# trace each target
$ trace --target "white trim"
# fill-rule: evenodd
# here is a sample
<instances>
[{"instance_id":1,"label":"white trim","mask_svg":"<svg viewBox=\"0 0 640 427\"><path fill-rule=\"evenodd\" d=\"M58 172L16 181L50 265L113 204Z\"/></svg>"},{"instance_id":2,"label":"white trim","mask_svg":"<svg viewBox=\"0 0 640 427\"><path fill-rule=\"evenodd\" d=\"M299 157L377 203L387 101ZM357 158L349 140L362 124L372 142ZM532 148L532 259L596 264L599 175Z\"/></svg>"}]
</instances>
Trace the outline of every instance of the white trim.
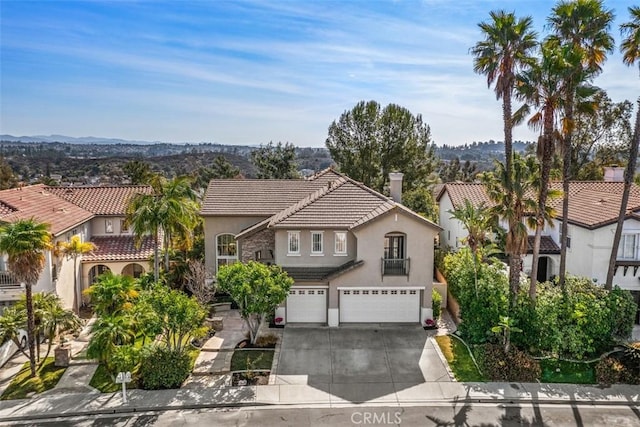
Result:
<instances>
[{"instance_id":1,"label":"white trim","mask_svg":"<svg viewBox=\"0 0 640 427\"><path fill-rule=\"evenodd\" d=\"M348 287L342 286L337 288L338 291L344 290L426 290L426 286L408 286L386 287L380 287L362 286L358 286Z\"/></svg>"},{"instance_id":2,"label":"white trim","mask_svg":"<svg viewBox=\"0 0 640 427\"><path fill-rule=\"evenodd\" d=\"M291 286L290 289L329 289L329 286L327 285L311 285L307 286L293 285L295 286Z\"/></svg>"},{"instance_id":3,"label":"white trim","mask_svg":"<svg viewBox=\"0 0 640 427\"><path fill-rule=\"evenodd\" d=\"M311 236L311 253L310 251L311 256L324 256L324 231L315 230L311 230L310 232ZM320 251L314 251L314 235L319 233L320 237Z\"/></svg>"},{"instance_id":4,"label":"white trim","mask_svg":"<svg viewBox=\"0 0 640 427\"><path fill-rule=\"evenodd\" d=\"M300 231L287 231L287 256L300 256L301 252L301 235ZM297 237L297 242L298 246L297 251L291 251L291 239L295 234Z\"/></svg>"},{"instance_id":5,"label":"white trim","mask_svg":"<svg viewBox=\"0 0 640 427\"><path fill-rule=\"evenodd\" d=\"M337 256L346 256L348 253L348 235L346 231L334 231L334 255ZM338 234L344 234L344 251L337 251L337 246L338 242L337 238Z\"/></svg>"}]
</instances>

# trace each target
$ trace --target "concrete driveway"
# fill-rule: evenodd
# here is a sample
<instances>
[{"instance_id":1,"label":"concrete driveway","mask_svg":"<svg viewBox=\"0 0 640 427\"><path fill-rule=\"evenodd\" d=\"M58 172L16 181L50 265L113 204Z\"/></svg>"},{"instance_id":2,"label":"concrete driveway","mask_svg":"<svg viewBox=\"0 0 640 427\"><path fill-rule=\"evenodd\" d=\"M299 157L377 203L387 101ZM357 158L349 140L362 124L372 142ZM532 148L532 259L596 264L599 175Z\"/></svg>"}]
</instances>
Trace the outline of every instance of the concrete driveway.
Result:
<instances>
[{"instance_id":1,"label":"concrete driveway","mask_svg":"<svg viewBox=\"0 0 640 427\"><path fill-rule=\"evenodd\" d=\"M433 342L429 338L432 334L415 325L401 326L357 326L353 325L336 328L318 327L297 327L287 326L284 331L276 372L275 384L305 384L352 402L364 402L389 396L401 389L408 388L427 382L451 382L446 368L437 353Z\"/></svg>"}]
</instances>

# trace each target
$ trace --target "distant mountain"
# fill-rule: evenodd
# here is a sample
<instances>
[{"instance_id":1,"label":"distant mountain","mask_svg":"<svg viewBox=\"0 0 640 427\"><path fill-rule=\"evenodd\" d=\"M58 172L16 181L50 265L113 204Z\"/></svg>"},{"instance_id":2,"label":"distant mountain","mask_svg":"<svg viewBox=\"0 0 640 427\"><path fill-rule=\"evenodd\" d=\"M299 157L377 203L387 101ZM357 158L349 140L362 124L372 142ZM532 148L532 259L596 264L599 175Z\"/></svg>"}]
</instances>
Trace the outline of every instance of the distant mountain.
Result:
<instances>
[{"instance_id":1,"label":"distant mountain","mask_svg":"<svg viewBox=\"0 0 640 427\"><path fill-rule=\"evenodd\" d=\"M13 142L39 143L46 142L48 143L57 142L73 144L97 144L104 145L127 144L144 145L159 144L162 142L156 141L152 142L148 141L128 140L113 138L91 137L93 136L83 137L73 137L62 135L55 135L17 136L2 134L0 137L0 141Z\"/></svg>"}]
</instances>

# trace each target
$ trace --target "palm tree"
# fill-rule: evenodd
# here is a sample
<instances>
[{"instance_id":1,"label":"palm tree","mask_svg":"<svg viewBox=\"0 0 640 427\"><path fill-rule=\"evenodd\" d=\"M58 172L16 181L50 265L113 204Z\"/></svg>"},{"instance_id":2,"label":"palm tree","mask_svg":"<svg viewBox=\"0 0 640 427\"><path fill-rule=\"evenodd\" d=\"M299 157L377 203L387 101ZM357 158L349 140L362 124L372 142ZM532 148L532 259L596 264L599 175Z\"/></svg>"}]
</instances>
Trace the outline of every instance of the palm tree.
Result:
<instances>
[{"instance_id":1,"label":"palm tree","mask_svg":"<svg viewBox=\"0 0 640 427\"><path fill-rule=\"evenodd\" d=\"M110 315L99 316L92 328L92 334L87 349L87 357L93 359L97 359L109 368L109 360L119 346L131 345L135 342L136 336L133 317L129 314L122 314Z\"/></svg>"},{"instance_id":2,"label":"palm tree","mask_svg":"<svg viewBox=\"0 0 640 427\"><path fill-rule=\"evenodd\" d=\"M560 46L572 48L581 59L575 66L565 74L564 80L565 103L564 107L563 128L563 215L561 234L561 255L559 277L559 284L564 287L566 267L569 200L569 182L571 178L571 155L576 93L581 84L590 80L600 73L607 54L613 51L614 41L608 30L614 17L612 10L605 10L601 0L570 0L559 2L552 10L551 15L547 18L548 24L553 33L548 39Z\"/></svg>"},{"instance_id":3,"label":"palm tree","mask_svg":"<svg viewBox=\"0 0 640 427\"><path fill-rule=\"evenodd\" d=\"M160 234L162 231L165 250L165 271L169 270L169 250L172 236L178 236L190 243L193 228L197 225L199 209L196 200L196 194L190 186L190 181L188 177L180 177L169 181L159 176L152 178L152 186L154 190L152 194L139 194L133 197L127 208L127 219L139 243L144 235L152 235L154 239L154 276L156 283L159 278L159 260Z\"/></svg>"},{"instance_id":4,"label":"palm tree","mask_svg":"<svg viewBox=\"0 0 640 427\"><path fill-rule=\"evenodd\" d=\"M41 310L42 321L41 330L47 338L48 344L45 356L41 359L39 368L41 368L49 354L54 340L58 335L68 332L74 332L80 329L82 323L79 317L71 310L67 310L62 306L62 302L58 296L54 294L43 294L46 295L43 306Z\"/></svg>"},{"instance_id":5,"label":"palm tree","mask_svg":"<svg viewBox=\"0 0 640 427\"><path fill-rule=\"evenodd\" d=\"M34 312L32 297L32 288L37 282L45 266L45 251L51 248L51 238L48 224L40 223L33 219L23 219L0 227L0 252L8 254L8 268L15 277L17 281L25 284L25 298L27 317L27 336L31 377L36 377Z\"/></svg>"},{"instance_id":6,"label":"palm tree","mask_svg":"<svg viewBox=\"0 0 640 427\"><path fill-rule=\"evenodd\" d=\"M537 155L540 162L540 178L538 188L538 203L535 220L535 234L533 248L529 294L531 301L535 304L537 285L537 274L542 233L545 223L554 224L550 220L555 216L555 212L551 211L547 205L548 196L559 197L559 192L549 189L550 174L556 145L561 141L561 136L557 128L558 116L563 106L564 84L563 76L575 60L580 60L580 56L576 55L572 49L559 46L555 43L548 40L541 45L541 58L530 69L526 70L518 76L518 96L527 102L515 115L523 116L529 112L531 107L535 107L535 112L528 122L530 127L541 131L537 146Z\"/></svg>"},{"instance_id":7,"label":"palm tree","mask_svg":"<svg viewBox=\"0 0 640 427\"><path fill-rule=\"evenodd\" d=\"M504 352L507 353L510 351L511 340L510 337L512 332L524 332L519 328L515 327L515 321L507 316L500 316L500 320L497 325L491 328L492 333L502 334L503 338Z\"/></svg>"},{"instance_id":8,"label":"palm tree","mask_svg":"<svg viewBox=\"0 0 640 427\"><path fill-rule=\"evenodd\" d=\"M481 22L479 26L485 38L474 46L470 52L474 55L474 71L487 76L488 87L495 83L495 91L497 99L502 99L502 104L504 127L505 159L505 172L503 185L504 197L501 197L507 209L512 212L519 211L513 206L514 179L513 175L512 130L514 126L512 107L512 101L516 80L516 74L533 63L533 52L537 45L537 35L532 29L532 17L518 19L514 14L503 11L490 11L491 22ZM513 235L518 233L516 230L522 221L522 217L509 216L509 233ZM508 245L507 254L513 271L521 262L520 255L508 251L514 246ZM513 290L518 287L517 276L510 276L510 285Z\"/></svg>"},{"instance_id":9,"label":"palm tree","mask_svg":"<svg viewBox=\"0 0 640 427\"><path fill-rule=\"evenodd\" d=\"M130 311L133 307L133 303L139 295L139 291L138 286L134 279L128 276L116 275L109 271L100 275L94 284L88 288L85 292L89 296L96 313L101 316L104 315L113 315L124 312Z\"/></svg>"},{"instance_id":10,"label":"palm tree","mask_svg":"<svg viewBox=\"0 0 640 427\"><path fill-rule=\"evenodd\" d=\"M511 292L511 305L515 306L519 289L520 273L522 269L522 256L527 252L527 227L522 220L527 213L536 212L537 202L531 196L535 187L535 179L538 167L533 157L523 158L516 154L513 160L512 192L510 197L505 190L508 178L506 168L502 163L496 162L496 169L492 172L481 175L481 179L485 187L488 197L495 205L489 209L494 216L504 219L511 225L506 234L505 252L511 254L509 258L509 280Z\"/></svg>"},{"instance_id":11,"label":"palm tree","mask_svg":"<svg viewBox=\"0 0 640 427\"><path fill-rule=\"evenodd\" d=\"M75 298L74 305L75 309L79 311L81 304L81 293L79 288L78 290L77 275L77 260L83 255L96 250L96 246L91 242L82 242L82 241L79 235L74 235L69 242L60 242L59 249L60 253L73 259L74 283L74 294Z\"/></svg>"},{"instance_id":12,"label":"palm tree","mask_svg":"<svg viewBox=\"0 0 640 427\"><path fill-rule=\"evenodd\" d=\"M613 278L615 271L615 265L627 208L628 201L632 183L636 167L638 153L640 142L640 96L637 102L637 108L634 135L631 142L629 157L624 179L624 187L619 214L610 257L605 288L611 290L613 285ZM621 50L623 54L623 62L631 67L636 62L640 65L640 7L634 6L629 8L631 19L630 21L621 25L621 30L622 34L628 36L621 42Z\"/></svg>"},{"instance_id":13,"label":"palm tree","mask_svg":"<svg viewBox=\"0 0 640 427\"><path fill-rule=\"evenodd\" d=\"M18 309L15 305L5 308L0 317L0 342L4 342L6 340L11 340L25 356L30 357L25 351L27 347L26 342L20 342L19 338L20 338L19 330L25 328L26 322L26 311Z\"/></svg>"}]
</instances>

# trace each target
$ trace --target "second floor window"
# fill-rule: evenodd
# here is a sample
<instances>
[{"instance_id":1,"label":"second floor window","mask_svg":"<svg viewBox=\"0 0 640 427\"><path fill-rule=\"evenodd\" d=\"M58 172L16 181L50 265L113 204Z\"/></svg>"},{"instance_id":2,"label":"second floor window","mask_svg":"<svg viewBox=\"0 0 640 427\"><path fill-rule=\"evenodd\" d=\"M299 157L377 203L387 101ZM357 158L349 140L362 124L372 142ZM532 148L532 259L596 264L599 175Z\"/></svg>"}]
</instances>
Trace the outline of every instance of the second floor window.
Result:
<instances>
[{"instance_id":1,"label":"second floor window","mask_svg":"<svg viewBox=\"0 0 640 427\"><path fill-rule=\"evenodd\" d=\"M113 220L111 219L106 219L105 222L105 232L108 233L112 233L114 232L113 227Z\"/></svg>"},{"instance_id":2,"label":"second floor window","mask_svg":"<svg viewBox=\"0 0 640 427\"><path fill-rule=\"evenodd\" d=\"M127 233L129 232L129 228L126 220L122 219L120 222L120 232L123 233Z\"/></svg>"},{"instance_id":3,"label":"second floor window","mask_svg":"<svg viewBox=\"0 0 640 427\"><path fill-rule=\"evenodd\" d=\"M235 240L235 236L232 234L222 234L217 236L217 245L216 258L217 266L219 267L222 265L232 264L238 260L237 251L237 244Z\"/></svg>"},{"instance_id":4,"label":"second floor window","mask_svg":"<svg viewBox=\"0 0 640 427\"><path fill-rule=\"evenodd\" d=\"M335 254L338 255L346 255L347 253L347 236L346 232L336 232L335 235Z\"/></svg>"},{"instance_id":5,"label":"second floor window","mask_svg":"<svg viewBox=\"0 0 640 427\"><path fill-rule=\"evenodd\" d=\"M288 233L288 255L299 255L300 253L300 232L298 231L291 231L289 232Z\"/></svg>"},{"instance_id":6,"label":"second floor window","mask_svg":"<svg viewBox=\"0 0 640 427\"><path fill-rule=\"evenodd\" d=\"M391 234L384 237L385 238L384 258L396 260L405 258L405 235L396 234Z\"/></svg>"},{"instance_id":7,"label":"second floor window","mask_svg":"<svg viewBox=\"0 0 640 427\"><path fill-rule=\"evenodd\" d=\"M617 258L623 260L636 260L636 252L638 238L638 234L623 234L620 241Z\"/></svg>"},{"instance_id":8,"label":"second floor window","mask_svg":"<svg viewBox=\"0 0 640 427\"><path fill-rule=\"evenodd\" d=\"M312 243L311 252L313 254L318 255L323 253L323 234L322 232L318 232L312 231L314 232L311 232Z\"/></svg>"}]
</instances>

